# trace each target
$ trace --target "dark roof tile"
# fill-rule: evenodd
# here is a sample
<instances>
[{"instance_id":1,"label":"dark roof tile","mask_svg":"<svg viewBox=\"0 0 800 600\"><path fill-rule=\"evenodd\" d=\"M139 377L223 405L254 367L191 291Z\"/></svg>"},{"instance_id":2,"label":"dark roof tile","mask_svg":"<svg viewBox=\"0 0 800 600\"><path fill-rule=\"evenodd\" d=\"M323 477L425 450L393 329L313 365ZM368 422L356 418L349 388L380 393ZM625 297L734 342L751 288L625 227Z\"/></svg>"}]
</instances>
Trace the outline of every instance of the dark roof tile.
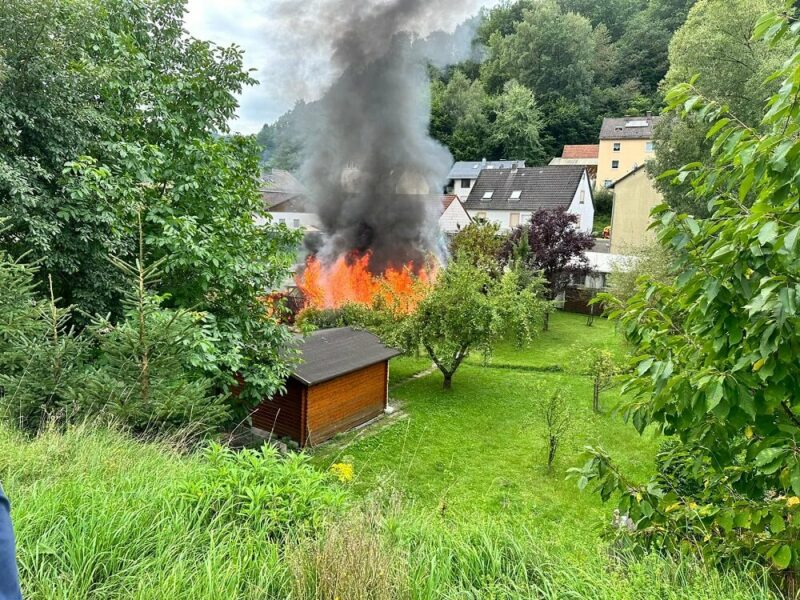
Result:
<instances>
[{"instance_id":1,"label":"dark roof tile","mask_svg":"<svg viewBox=\"0 0 800 600\"><path fill-rule=\"evenodd\" d=\"M300 341L298 347L303 361L292 371L292 377L309 386L316 385L392 358L400 354L398 350L385 346L376 336L368 332L347 327L343 328L317 331Z\"/></svg>"},{"instance_id":2,"label":"dark roof tile","mask_svg":"<svg viewBox=\"0 0 800 600\"><path fill-rule=\"evenodd\" d=\"M483 170L465 203L467 210L518 210L533 211L541 209L569 208L574 198L585 169L583 166L545 166L513 170ZM519 200L510 199L515 190L521 192ZM492 192L491 200L484 200L484 194Z\"/></svg>"}]
</instances>

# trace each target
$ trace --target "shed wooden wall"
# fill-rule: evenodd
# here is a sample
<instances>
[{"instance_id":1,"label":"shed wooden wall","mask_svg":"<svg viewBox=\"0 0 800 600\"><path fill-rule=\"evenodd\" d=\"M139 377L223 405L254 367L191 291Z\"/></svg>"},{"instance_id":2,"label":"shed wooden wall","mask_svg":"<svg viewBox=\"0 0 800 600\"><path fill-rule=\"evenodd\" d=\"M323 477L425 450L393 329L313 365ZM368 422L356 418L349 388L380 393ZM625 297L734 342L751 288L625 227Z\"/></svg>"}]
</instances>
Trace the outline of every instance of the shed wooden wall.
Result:
<instances>
[{"instance_id":1,"label":"shed wooden wall","mask_svg":"<svg viewBox=\"0 0 800 600\"><path fill-rule=\"evenodd\" d=\"M308 389L306 443L311 444L318 444L332 437L337 433L345 431L364 423L380 415L385 409L387 400L388 360L318 385Z\"/></svg>"},{"instance_id":2,"label":"shed wooden wall","mask_svg":"<svg viewBox=\"0 0 800 600\"><path fill-rule=\"evenodd\" d=\"M274 438L291 438L299 443L303 443L302 435L303 431L303 398L307 391L304 385L291 377L287 382L287 388L286 393L265 401L258 407L253 415L253 426L266 432L270 432Z\"/></svg>"}]
</instances>

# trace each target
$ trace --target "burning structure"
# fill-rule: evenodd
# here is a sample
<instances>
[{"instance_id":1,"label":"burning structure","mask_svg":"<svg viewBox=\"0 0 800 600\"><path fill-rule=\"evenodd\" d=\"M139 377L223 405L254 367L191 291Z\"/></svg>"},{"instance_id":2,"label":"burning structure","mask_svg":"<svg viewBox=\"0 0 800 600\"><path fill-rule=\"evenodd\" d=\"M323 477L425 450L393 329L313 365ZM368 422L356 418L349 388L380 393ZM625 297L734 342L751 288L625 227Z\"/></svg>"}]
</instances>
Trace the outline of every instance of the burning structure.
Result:
<instances>
[{"instance_id":1,"label":"burning structure","mask_svg":"<svg viewBox=\"0 0 800 600\"><path fill-rule=\"evenodd\" d=\"M427 68L429 63L441 65L465 58L471 47L471 32L464 26L454 34L437 33L423 38L425 22L449 22L470 3L456 0L368 0L356 3L345 0L319 0L295 11L309 33L323 36L329 45L335 79L317 104L316 116L304 132L306 158L302 171L323 230L310 249L312 256L297 283L313 306L334 307L347 302L368 303L387 286L396 293L406 293L418 278L429 278L430 257L442 258L445 252L438 225L439 207L429 201L430 194L442 192L452 160L449 151L429 136L430 105Z\"/></svg>"}]
</instances>

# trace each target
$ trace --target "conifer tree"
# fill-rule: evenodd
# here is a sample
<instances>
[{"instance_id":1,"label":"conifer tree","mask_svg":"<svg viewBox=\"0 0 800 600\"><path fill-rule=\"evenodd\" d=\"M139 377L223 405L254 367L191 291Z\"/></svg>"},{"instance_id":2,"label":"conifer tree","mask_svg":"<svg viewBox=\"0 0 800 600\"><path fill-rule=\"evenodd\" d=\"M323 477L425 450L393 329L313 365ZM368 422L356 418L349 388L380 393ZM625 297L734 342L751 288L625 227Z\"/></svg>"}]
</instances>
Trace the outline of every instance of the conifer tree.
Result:
<instances>
[{"instance_id":1,"label":"conifer tree","mask_svg":"<svg viewBox=\"0 0 800 600\"><path fill-rule=\"evenodd\" d=\"M109 259L130 283L124 295L125 319L116 325L107 318L97 318L91 329L97 338L100 356L88 387L94 402L103 407L105 412L136 431L159 431L178 429L201 432L219 425L228 417L224 398L211 392L211 381L191 369L194 353L208 344L201 323L203 315L187 311L166 309L161 305L167 297L157 295L151 291L158 282L163 259L150 265L145 264L144 242L140 224L139 255L134 265L116 257Z\"/></svg>"}]
</instances>

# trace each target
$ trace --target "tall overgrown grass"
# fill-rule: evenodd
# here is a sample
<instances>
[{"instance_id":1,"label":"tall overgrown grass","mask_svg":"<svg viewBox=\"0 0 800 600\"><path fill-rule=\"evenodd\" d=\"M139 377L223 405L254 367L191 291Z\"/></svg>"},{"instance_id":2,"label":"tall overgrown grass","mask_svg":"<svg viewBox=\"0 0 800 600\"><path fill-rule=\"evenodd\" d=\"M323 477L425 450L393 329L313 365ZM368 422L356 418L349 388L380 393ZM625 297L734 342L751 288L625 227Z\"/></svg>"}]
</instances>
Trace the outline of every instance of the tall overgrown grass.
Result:
<instances>
[{"instance_id":1,"label":"tall overgrown grass","mask_svg":"<svg viewBox=\"0 0 800 600\"><path fill-rule=\"evenodd\" d=\"M452 521L404 508L385 491L368 500L357 500L332 479L323 478L300 459L276 466L277 457L268 452L237 457L184 452L179 442L143 443L115 430L83 426L30 438L0 426L0 477L13 503L13 517L17 531L21 574L26 599L226 599L327 600L596 598L600 599L639 598L768 598L768 583L759 575L722 574L689 561L673 561L655 556L628 562L599 551L588 560L577 561L567 549L526 529L488 522L475 524ZM294 525L277 529L274 519L253 518L252 506L278 514L298 488L305 488L304 514L293 513ZM229 489L237 502L219 506L219 491ZM240 478L249 461L265 481L253 480L249 473Z\"/></svg>"}]
</instances>

